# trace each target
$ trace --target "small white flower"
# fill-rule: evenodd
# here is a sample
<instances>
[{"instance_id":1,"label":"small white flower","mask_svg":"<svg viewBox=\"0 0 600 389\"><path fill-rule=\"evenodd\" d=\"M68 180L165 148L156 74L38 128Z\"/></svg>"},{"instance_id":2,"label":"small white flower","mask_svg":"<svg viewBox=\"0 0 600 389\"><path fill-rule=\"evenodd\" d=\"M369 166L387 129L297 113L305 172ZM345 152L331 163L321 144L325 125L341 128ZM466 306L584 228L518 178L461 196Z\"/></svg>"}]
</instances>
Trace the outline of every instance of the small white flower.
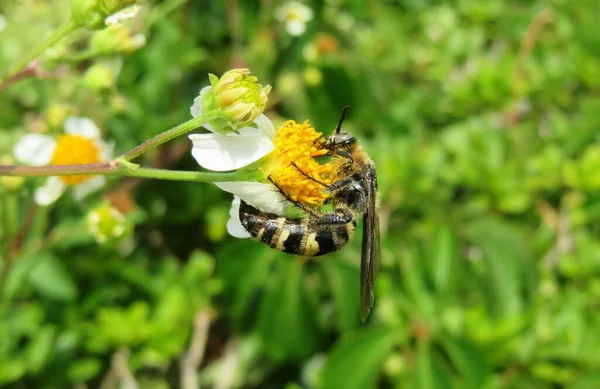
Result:
<instances>
[{"instance_id":1,"label":"small white flower","mask_svg":"<svg viewBox=\"0 0 600 389\"><path fill-rule=\"evenodd\" d=\"M134 18L140 9L141 7L138 5L132 5L121 10L109 16L105 20L105 24L108 26L116 26L121 25Z\"/></svg>"},{"instance_id":2,"label":"small white flower","mask_svg":"<svg viewBox=\"0 0 600 389\"><path fill-rule=\"evenodd\" d=\"M235 195L230 212L230 218L227 224L227 230L233 237L244 238L249 236L239 220L240 199L264 212L280 215L285 215L291 204L281 190L285 192L294 201L299 201L310 206L321 207L328 196L321 186L317 185L293 166L292 161L302 166L304 172L309 174L314 178L326 182L327 178L322 175L331 173L331 164L321 164L314 159L327 153L317 141L322 136L307 121L300 124L291 120L287 121L276 131L272 123L264 114L260 114L251 126L240 128L237 133L217 134L209 124L204 126L213 133L203 134L193 134L188 137L193 141L192 154L201 167L215 171L230 171L249 167L256 180L250 181L216 182L216 186ZM208 89L204 88L194 102L191 112L194 117L202 114L202 100ZM277 182L277 187L270 182L269 177Z\"/></svg>"},{"instance_id":3,"label":"small white flower","mask_svg":"<svg viewBox=\"0 0 600 389\"><path fill-rule=\"evenodd\" d=\"M1 14L0 15L0 31L4 30L6 26L6 21L5 17Z\"/></svg>"},{"instance_id":4,"label":"small white flower","mask_svg":"<svg viewBox=\"0 0 600 389\"><path fill-rule=\"evenodd\" d=\"M293 36L299 36L305 33L306 27L306 23L310 21L313 17L313 12L311 8L297 1L287 2L277 9L276 14L277 19L285 22L288 33Z\"/></svg>"},{"instance_id":5,"label":"small white flower","mask_svg":"<svg viewBox=\"0 0 600 389\"><path fill-rule=\"evenodd\" d=\"M201 167L214 171L230 171L240 169L257 161L269 154L275 148L272 139L275 134L274 124L262 113L254 122L257 128L251 127L246 127L239 129L239 134L232 133L224 134L214 133L212 127L207 124L203 126L213 133L207 134L193 134L188 137L193 141L192 155ZM233 194L264 211L279 214L283 214L286 202L284 196L275 190L271 184L252 182L237 182L215 182L218 187ZM193 117L199 116L202 112L202 99L209 87L205 87L194 101L191 111Z\"/></svg>"},{"instance_id":6,"label":"small white flower","mask_svg":"<svg viewBox=\"0 0 600 389\"><path fill-rule=\"evenodd\" d=\"M83 117L70 117L65 120L64 128L65 134L60 136L56 139L48 135L36 134L26 134L14 145L13 152L15 159L22 163L34 166L94 163L106 161L111 158L112 150L112 145L107 145L100 137L100 131L90 119ZM104 176L74 175L72 176L48 177L44 185L36 189L34 196L35 202L42 206L50 205L62 195L68 186L72 186L73 196L77 199L81 199L89 194L98 190L104 186L106 180Z\"/></svg>"}]
</instances>

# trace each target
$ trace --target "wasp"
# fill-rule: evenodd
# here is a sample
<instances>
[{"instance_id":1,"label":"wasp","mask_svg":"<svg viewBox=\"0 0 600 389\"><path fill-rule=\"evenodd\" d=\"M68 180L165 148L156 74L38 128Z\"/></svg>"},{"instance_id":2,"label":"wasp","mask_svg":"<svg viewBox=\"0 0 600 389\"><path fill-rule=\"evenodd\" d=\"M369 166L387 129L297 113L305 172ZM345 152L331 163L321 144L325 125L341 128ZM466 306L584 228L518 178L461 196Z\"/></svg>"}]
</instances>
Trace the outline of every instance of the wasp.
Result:
<instances>
[{"instance_id":1,"label":"wasp","mask_svg":"<svg viewBox=\"0 0 600 389\"><path fill-rule=\"evenodd\" d=\"M380 262L379 221L376 211L376 202L378 185L375 167L373 162L359 144L354 136L347 132L342 132L341 128L349 106L345 106L333 134L324 139L322 145L327 151L335 168L330 184L320 182L301 170L295 163L291 164L308 178L323 186L330 194L327 202L332 205L333 210L329 212L313 209L291 199L278 187L276 181L270 180L287 199L306 213L306 217L294 218L263 212L241 200L239 215L241 223L254 239L282 252L309 257L320 256L338 250L346 244L358 221L362 218L363 224L360 276L361 321L365 321L374 302L373 289Z\"/></svg>"}]
</instances>

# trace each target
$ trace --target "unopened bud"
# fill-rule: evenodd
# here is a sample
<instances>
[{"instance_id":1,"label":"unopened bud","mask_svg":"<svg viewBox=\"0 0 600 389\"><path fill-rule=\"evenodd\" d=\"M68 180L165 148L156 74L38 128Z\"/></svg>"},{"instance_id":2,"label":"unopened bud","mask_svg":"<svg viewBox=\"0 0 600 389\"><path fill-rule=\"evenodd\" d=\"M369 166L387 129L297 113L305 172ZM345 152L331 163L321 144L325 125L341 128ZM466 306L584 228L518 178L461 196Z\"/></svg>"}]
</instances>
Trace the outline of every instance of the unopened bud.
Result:
<instances>
[{"instance_id":1,"label":"unopened bud","mask_svg":"<svg viewBox=\"0 0 600 389\"><path fill-rule=\"evenodd\" d=\"M115 85L116 79L116 75L114 70L109 66L103 63L96 63L87 70L84 75L83 80L84 85L94 90L99 91L103 91L111 88Z\"/></svg>"},{"instance_id":2,"label":"unopened bud","mask_svg":"<svg viewBox=\"0 0 600 389\"><path fill-rule=\"evenodd\" d=\"M125 217L116 209L108 203L104 203L89 211L86 217L86 222L89 232L93 235L97 242L102 244L112 240L118 239L124 236L128 229L127 223Z\"/></svg>"},{"instance_id":3,"label":"unopened bud","mask_svg":"<svg viewBox=\"0 0 600 389\"><path fill-rule=\"evenodd\" d=\"M125 8L134 4L137 0L71 0L71 6L72 20L79 26L94 30L105 28L107 24L115 24L129 19L135 15L135 12ZM119 17L119 12L123 12L123 17ZM116 19L113 23L109 18Z\"/></svg>"},{"instance_id":4,"label":"unopened bud","mask_svg":"<svg viewBox=\"0 0 600 389\"><path fill-rule=\"evenodd\" d=\"M241 128L251 125L264 110L268 99L268 95L271 89L268 85L264 87L257 83L258 79L250 74L249 69L234 69L225 73L220 79L214 75L209 75L211 86L201 96L201 102L195 101L195 103L201 104L201 110L208 124L212 126L215 132L222 133L235 132Z\"/></svg>"},{"instance_id":5,"label":"unopened bud","mask_svg":"<svg viewBox=\"0 0 600 389\"><path fill-rule=\"evenodd\" d=\"M141 34L132 35L127 27L120 25L116 26L111 26L106 29L95 32L90 41L90 47L92 51L104 54L112 54L116 53L123 54L127 54L137 50L145 45L145 37Z\"/></svg>"},{"instance_id":6,"label":"unopened bud","mask_svg":"<svg viewBox=\"0 0 600 389\"><path fill-rule=\"evenodd\" d=\"M62 127L66 118L72 114L72 109L69 105L60 103L52 103L48 108L45 115L48 126L52 129L57 129Z\"/></svg>"}]
</instances>

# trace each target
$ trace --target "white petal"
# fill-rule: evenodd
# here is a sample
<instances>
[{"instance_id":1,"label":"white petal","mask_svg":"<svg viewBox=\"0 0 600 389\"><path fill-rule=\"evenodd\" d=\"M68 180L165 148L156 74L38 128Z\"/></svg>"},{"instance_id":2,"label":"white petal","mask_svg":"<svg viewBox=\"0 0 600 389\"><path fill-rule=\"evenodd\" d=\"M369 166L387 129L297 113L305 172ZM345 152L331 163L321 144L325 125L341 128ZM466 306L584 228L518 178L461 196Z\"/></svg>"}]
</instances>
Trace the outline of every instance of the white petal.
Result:
<instances>
[{"instance_id":1,"label":"white petal","mask_svg":"<svg viewBox=\"0 0 600 389\"><path fill-rule=\"evenodd\" d=\"M64 127L65 133L73 135L79 135L87 138L96 139L100 139L100 131L93 121L88 118L84 117L68 117L65 121Z\"/></svg>"},{"instance_id":2,"label":"white petal","mask_svg":"<svg viewBox=\"0 0 600 389\"><path fill-rule=\"evenodd\" d=\"M284 215L286 209L289 205L289 203L281 193L271 184L252 182L215 182L214 184L221 189L237 196L246 202L261 210L261 211L273 213L279 215Z\"/></svg>"},{"instance_id":3,"label":"white petal","mask_svg":"<svg viewBox=\"0 0 600 389\"><path fill-rule=\"evenodd\" d=\"M106 142L101 139L97 139L95 142L96 146L100 149L100 157L101 161L107 161L111 159L114 153L115 143L114 141L110 141Z\"/></svg>"},{"instance_id":4,"label":"white petal","mask_svg":"<svg viewBox=\"0 0 600 389\"><path fill-rule=\"evenodd\" d=\"M13 146L13 153L15 157L19 162L35 166L47 165L51 160L55 148L57 143L55 139L47 135L35 134L26 134Z\"/></svg>"},{"instance_id":5,"label":"white petal","mask_svg":"<svg viewBox=\"0 0 600 389\"><path fill-rule=\"evenodd\" d=\"M235 196L230 209L230 217L227 223L227 230L229 234L237 238L247 238L251 237L251 236L241 223L239 216L240 201L239 197Z\"/></svg>"},{"instance_id":6,"label":"white petal","mask_svg":"<svg viewBox=\"0 0 600 389\"><path fill-rule=\"evenodd\" d=\"M127 7L109 16L105 20L105 24L108 26L114 26L123 24L134 17L140 9L140 5L132 5L134 6Z\"/></svg>"},{"instance_id":7,"label":"white petal","mask_svg":"<svg viewBox=\"0 0 600 389\"><path fill-rule=\"evenodd\" d=\"M0 30L1 32L4 28L5 29L6 24L6 20L4 16L0 14Z\"/></svg>"},{"instance_id":8,"label":"white petal","mask_svg":"<svg viewBox=\"0 0 600 389\"><path fill-rule=\"evenodd\" d=\"M82 200L85 197L91 193L97 191L103 187L106 182L106 178L103 176L96 176L76 185L73 187L73 197L78 200Z\"/></svg>"},{"instance_id":9,"label":"white petal","mask_svg":"<svg viewBox=\"0 0 600 389\"><path fill-rule=\"evenodd\" d=\"M207 92L213 87L210 85L201 89L198 96L194 99L194 103L190 109L192 117L196 117L202 114L203 110L203 105L202 100ZM216 132L213 126L206 123L202 126L212 132Z\"/></svg>"},{"instance_id":10,"label":"white petal","mask_svg":"<svg viewBox=\"0 0 600 389\"><path fill-rule=\"evenodd\" d=\"M305 22L301 21L291 21L286 23L286 28L289 34L293 36L298 36L302 35L305 31L306 30L306 26Z\"/></svg>"},{"instance_id":11,"label":"white petal","mask_svg":"<svg viewBox=\"0 0 600 389\"><path fill-rule=\"evenodd\" d=\"M45 206L49 205L53 203L61 196L65 189L65 185L60 178L55 176L48 177L48 178L43 186L37 188L34 194L34 200L37 204L41 206Z\"/></svg>"},{"instance_id":12,"label":"white petal","mask_svg":"<svg viewBox=\"0 0 600 389\"><path fill-rule=\"evenodd\" d=\"M239 130L240 134L193 134L188 137L193 141L192 155L201 166L207 169L215 171L226 171L235 170L248 165L262 158L273 150L274 146L270 139L266 135L254 128L247 127Z\"/></svg>"},{"instance_id":13,"label":"white petal","mask_svg":"<svg viewBox=\"0 0 600 389\"><path fill-rule=\"evenodd\" d=\"M260 131L271 139L274 137L276 132L273 124L269 118L265 115L264 114L260 114L254 122L257 126L259 131Z\"/></svg>"}]
</instances>

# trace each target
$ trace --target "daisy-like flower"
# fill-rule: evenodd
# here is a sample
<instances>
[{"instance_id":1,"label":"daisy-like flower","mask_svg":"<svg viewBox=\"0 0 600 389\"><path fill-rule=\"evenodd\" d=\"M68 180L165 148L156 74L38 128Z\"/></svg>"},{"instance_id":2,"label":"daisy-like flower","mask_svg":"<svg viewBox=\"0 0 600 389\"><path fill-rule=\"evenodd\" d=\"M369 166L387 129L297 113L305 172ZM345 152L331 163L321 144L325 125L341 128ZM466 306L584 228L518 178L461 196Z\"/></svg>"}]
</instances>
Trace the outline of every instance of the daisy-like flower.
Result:
<instances>
[{"instance_id":1,"label":"daisy-like flower","mask_svg":"<svg viewBox=\"0 0 600 389\"><path fill-rule=\"evenodd\" d=\"M239 211L240 199L266 212L284 215L291 204L281 192L285 192L288 198L308 206L317 208L323 205L328 196L321 185L310 179L298 169L325 184L330 182L328 177L334 167L329 163L321 164L315 159L327 153L318 141L322 135L309 125L308 120L301 124L292 120L286 121L276 132L272 122L262 113L255 122L255 127L246 127L239 130L239 134L194 134L189 136L193 143L192 155L202 167L215 171L225 171L241 169L246 167L254 172L248 181L222 182L214 183L220 188L235 195L226 229L232 236L243 238L250 237L239 221ZM276 181L276 187L270 180Z\"/></svg>"},{"instance_id":2,"label":"daisy-like flower","mask_svg":"<svg viewBox=\"0 0 600 389\"><path fill-rule=\"evenodd\" d=\"M112 149L100 137L100 131L90 119L82 117L70 117L65 120L64 129L65 133L55 138L49 135L37 134L26 134L14 145L13 152L15 159L22 163L35 166L96 163L110 160ZM49 176L44 185L36 189L34 199L37 204L44 206L50 205L57 200L68 187L72 187L73 196L77 199L81 199L104 186L106 180L104 176L83 175Z\"/></svg>"},{"instance_id":3,"label":"daisy-like flower","mask_svg":"<svg viewBox=\"0 0 600 389\"><path fill-rule=\"evenodd\" d=\"M306 23L312 19L313 15L312 9L302 3L295 1L287 2L277 9L276 16L278 20L285 22L288 33L293 36L299 36L305 33L306 27Z\"/></svg>"}]
</instances>

